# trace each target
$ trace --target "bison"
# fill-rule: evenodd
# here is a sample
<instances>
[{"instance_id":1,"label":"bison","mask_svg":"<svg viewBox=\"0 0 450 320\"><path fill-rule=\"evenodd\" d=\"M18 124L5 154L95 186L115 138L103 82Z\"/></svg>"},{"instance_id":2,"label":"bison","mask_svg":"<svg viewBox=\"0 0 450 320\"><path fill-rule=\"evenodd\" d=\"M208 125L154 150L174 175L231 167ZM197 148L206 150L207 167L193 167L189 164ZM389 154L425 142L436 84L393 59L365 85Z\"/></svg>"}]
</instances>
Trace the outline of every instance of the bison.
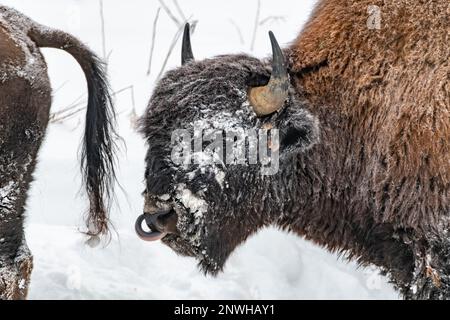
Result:
<instances>
[{"instance_id":1,"label":"bison","mask_svg":"<svg viewBox=\"0 0 450 320\"><path fill-rule=\"evenodd\" d=\"M422 1L392 0L320 0L299 37L284 50L280 49L274 36L270 34L273 54L271 59L261 60L244 54L219 56L211 59L195 60L191 50L189 26L185 29L182 48L182 66L170 71L157 83L145 113L140 120L140 130L148 145L145 174L144 213L136 221L136 229L142 240L160 240L179 254L197 258L201 269L206 273L215 275L222 270L227 259L236 247L261 228L271 225L293 232L332 251L341 253L362 265L377 265L406 299L450 299L450 205L449 194L450 172L450 49L449 45L450 7L448 0ZM189 161L180 163L173 160L180 143L190 148L195 142L195 131L224 132L232 129L247 130L278 130L278 139L268 143L270 153L279 153L279 168L276 174L262 175L261 164ZM191 154L191 158L204 157L206 148ZM180 139L172 134L180 130L189 133ZM250 143L245 143L244 152L249 153Z\"/></svg>"},{"instance_id":2,"label":"bison","mask_svg":"<svg viewBox=\"0 0 450 320\"><path fill-rule=\"evenodd\" d=\"M47 127L51 102L51 88L47 72L47 67L39 48L48 47L61 49L72 55L80 65L86 77L88 92L86 123L82 148L82 173L90 205L87 215L88 235L95 236L107 233L109 196L114 179L114 149L116 136L113 125L115 117L103 64L98 57L77 39L66 33L40 25L13 9L0 5L0 110L2 114L0 121L0 299L18 299L26 297L32 265L32 256L26 244L23 230L24 208L36 161L37 154Z\"/></svg>"}]
</instances>

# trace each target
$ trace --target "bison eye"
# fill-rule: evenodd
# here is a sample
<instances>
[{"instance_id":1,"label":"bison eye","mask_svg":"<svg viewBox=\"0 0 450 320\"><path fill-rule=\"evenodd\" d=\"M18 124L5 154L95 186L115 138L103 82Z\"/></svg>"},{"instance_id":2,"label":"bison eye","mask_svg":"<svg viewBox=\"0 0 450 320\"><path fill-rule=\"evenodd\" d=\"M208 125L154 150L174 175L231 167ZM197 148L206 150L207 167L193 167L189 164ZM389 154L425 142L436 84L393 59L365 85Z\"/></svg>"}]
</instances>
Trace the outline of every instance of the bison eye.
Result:
<instances>
[{"instance_id":1,"label":"bison eye","mask_svg":"<svg viewBox=\"0 0 450 320\"><path fill-rule=\"evenodd\" d=\"M152 194L157 195L162 195L167 194L170 192L171 188L172 176L169 174L165 175L163 171L161 174L152 174L147 177L147 191Z\"/></svg>"},{"instance_id":2,"label":"bison eye","mask_svg":"<svg viewBox=\"0 0 450 320\"><path fill-rule=\"evenodd\" d=\"M264 76L263 74L251 73L247 81L247 86L252 87L256 87L263 86L267 85L270 79L270 74L266 74Z\"/></svg>"},{"instance_id":3,"label":"bison eye","mask_svg":"<svg viewBox=\"0 0 450 320\"><path fill-rule=\"evenodd\" d=\"M307 131L303 128L297 128L294 126L286 129L282 131L283 133L282 139L281 142L282 149L294 148L296 145L306 138L307 134Z\"/></svg>"},{"instance_id":4,"label":"bison eye","mask_svg":"<svg viewBox=\"0 0 450 320\"><path fill-rule=\"evenodd\" d=\"M162 161L158 159L154 158L149 158L145 174L147 192L154 195L161 195L169 193L171 189L173 180L173 170Z\"/></svg>"},{"instance_id":5,"label":"bison eye","mask_svg":"<svg viewBox=\"0 0 450 320\"><path fill-rule=\"evenodd\" d=\"M281 121L280 128L280 148L282 153L300 152L307 149L319 141L317 120L306 111L301 109L293 113L289 113L287 120Z\"/></svg>"}]
</instances>

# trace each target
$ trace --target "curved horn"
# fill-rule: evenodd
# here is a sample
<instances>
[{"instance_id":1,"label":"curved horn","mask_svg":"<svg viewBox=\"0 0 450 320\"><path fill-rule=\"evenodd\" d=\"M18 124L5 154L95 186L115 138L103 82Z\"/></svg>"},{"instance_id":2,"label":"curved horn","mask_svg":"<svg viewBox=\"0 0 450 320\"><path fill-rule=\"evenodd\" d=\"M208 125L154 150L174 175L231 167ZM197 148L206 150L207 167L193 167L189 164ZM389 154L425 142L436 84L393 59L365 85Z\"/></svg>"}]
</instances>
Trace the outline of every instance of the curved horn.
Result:
<instances>
[{"instance_id":1,"label":"curved horn","mask_svg":"<svg viewBox=\"0 0 450 320\"><path fill-rule=\"evenodd\" d=\"M258 117L270 114L280 109L282 106L288 95L289 79L285 60L282 52L272 31L269 31L269 35L271 43L273 55L272 66L272 73L269 81L267 85L258 87L251 87L248 93L249 101Z\"/></svg>"},{"instance_id":2,"label":"curved horn","mask_svg":"<svg viewBox=\"0 0 450 320\"><path fill-rule=\"evenodd\" d=\"M190 27L189 23L186 23L184 29L182 44L182 57L181 55L182 65L183 65L192 60L194 60L194 57L192 51L190 37Z\"/></svg>"}]
</instances>

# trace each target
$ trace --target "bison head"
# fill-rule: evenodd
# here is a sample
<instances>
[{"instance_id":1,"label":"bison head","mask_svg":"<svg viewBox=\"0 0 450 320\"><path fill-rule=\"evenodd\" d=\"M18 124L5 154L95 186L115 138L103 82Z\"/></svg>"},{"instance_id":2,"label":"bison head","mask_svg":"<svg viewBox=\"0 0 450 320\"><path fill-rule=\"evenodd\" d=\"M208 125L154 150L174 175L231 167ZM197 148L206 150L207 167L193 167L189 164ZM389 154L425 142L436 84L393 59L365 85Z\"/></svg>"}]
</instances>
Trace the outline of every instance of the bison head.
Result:
<instances>
[{"instance_id":1,"label":"bison head","mask_svg":"<svg viewBox=\"0 0 450 320\"><path fill-rule=\"evenodd\" d=\"M142 240L161 240L179 254L196 257L205 272L215 274L222 269L227 258L235 247L260 228L273 222L280 213L277 205L288 197L287 191L286 174L292 174L292 157L305 150L318 141L318 125L316 119L305 110L291 86L283 54L273 34L269 32L273 54L272 60L262 61L247 55L224 55L201 61L194 61L190 43L189 25L185 26L182 50L182 66L166 73L156 86L144 116L140 120L140 130L148 144L145 175L146 185L144 214L137 221L136 229ZM151 230L145 231L141 224L144 219Z\"/></svg>"}]
</instances>

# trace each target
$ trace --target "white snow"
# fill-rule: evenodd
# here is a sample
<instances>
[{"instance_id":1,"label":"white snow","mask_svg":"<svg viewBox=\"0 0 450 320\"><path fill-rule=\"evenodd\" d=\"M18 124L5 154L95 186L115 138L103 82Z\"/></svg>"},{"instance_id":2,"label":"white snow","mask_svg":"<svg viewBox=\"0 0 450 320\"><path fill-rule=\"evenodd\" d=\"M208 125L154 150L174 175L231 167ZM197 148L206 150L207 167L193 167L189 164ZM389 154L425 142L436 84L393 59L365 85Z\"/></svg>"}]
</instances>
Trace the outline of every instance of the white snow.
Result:
<instances>
[{"instance_id":1,"label":"white snow","mask_svg":"<svg viewBox=\"0 0 450 320\"><path fill-rule=\"evenodd\" d=\"M17 196L17 190L19 186L19 183L15 181L8 181L4 186L0 188L0 206L2 209L2 211L0 211L0 219L5 219L5 215L7 218L9 211L10 213L13 209Z\"/></svg>"},{"instance_id":2,"label":"white snow","mask_svg":"<svg viewBox=\"0 0 450 320\"><path fill-rule=\"evenodd\" d=\"M186 209L187 207L191 213L192 212L197 219L202 218L204 213L206 212L208 207L206 202L202 199L196 195L191 192L191 190L187 189L185 185L181 184L178 188L177 192L177 196Z\"/></svg>"},{"instance_id":3,"label":"white snow","mask_svg":"<svg viewBox=\"0 0 450 320\"><path fill-rule=\"evenodd\" d=\"M117 175L127 195L118 190L118 205L114 206L112 216L119 239L115 235L109 246L92 248L85 244L85 238L77 230L84 227L82 213L86 208L86 199L78 194L80 187L79 161L77 153L83 130L84 113L61 124L51 124L41 151L27 210L26 238L34 257L34 266L29 294L29 299L201 299L205 298L244 299L397 299L397 295L384 277L379 277L376 270L359 268L353 263L347 263L322 249L293 235L269 228L254 236L232 254L223 273L216 278L206 277L197 269L197 262L190 258L180 257L160 243L149 243L139 240L133 230L135 218L142 212L143 203L142 199L145 149L144 140L133 131L131 90L126 90L116 96L120 133L128 144L119 155L120 167ZM110 53L108 69L114 91L133 85L136 113L141 114L145 107L155 80L177 28L167 15L161 9L151 75L146 77L153 21L159 1L133 0L129 1L104 1L106 53ZM243 1L239 0L221 1L187 0L179 2L187 15L199 21L192 39L194 55L199 59L225 53L249 52L257 0ZM86 0L53 1L49 0L3 0L2 4L14 7L39 22L72 33L98 53L102 53L101 30L98 1ZM285 45L294 39L313 8L314 0L294 1L261 0L261 17L283 16L285 20L271 21L259 27L255 40L255 56L264 57L270 54L270 44L267 34L268 29L272 29L281 45ZM61 110L80 98L85 99L86 84L80 68L68 54L54 49L44 49L54 93L52 111ZM169 60L168 69L180 64L180 42ZM239 33L233 23L239 26L245 43L241 43Z\"/></svg>"},{"instance_id":4,"label":"white snow","mask_svg":"<svg viewBox=\"0 0 450 320\"><path fill-rule=\"evenodd\" d=\"M219 169L215 175L215 179L217 182L221 187L223 189L224 182L225 176L226 176L224 172L220 170Z\"/></svg>"},{"instance_id":5,"label":"white snow","mask_svg":"<svg viewBox=\"0 0 450 320\"><path fill-rule=\"evenodd\" d=\"M13 191L17 187L15 182L13 181L9 181L4 187L0 188L0 198L2 199L8 197Z\"/></svg>"}]
</instances>

